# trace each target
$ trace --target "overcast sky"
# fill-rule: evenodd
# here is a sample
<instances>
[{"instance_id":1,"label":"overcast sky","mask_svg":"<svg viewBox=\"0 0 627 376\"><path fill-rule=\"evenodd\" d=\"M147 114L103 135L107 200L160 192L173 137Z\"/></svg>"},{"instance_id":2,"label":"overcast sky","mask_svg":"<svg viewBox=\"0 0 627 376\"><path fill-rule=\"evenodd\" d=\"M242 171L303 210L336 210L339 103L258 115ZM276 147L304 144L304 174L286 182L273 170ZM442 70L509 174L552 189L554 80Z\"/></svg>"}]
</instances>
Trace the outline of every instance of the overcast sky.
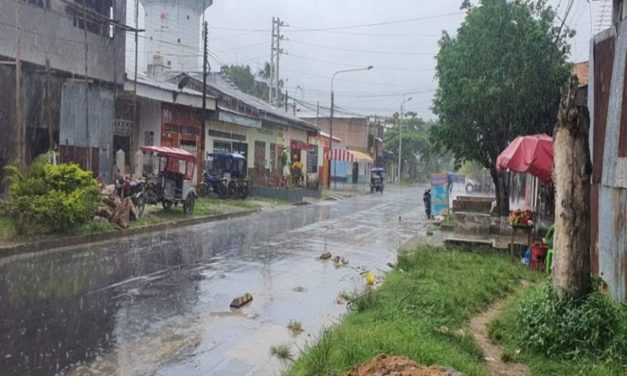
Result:
<instances>
[{"instance_id":1,"label":"overcast sky","mask_svg":"<svg viewBox=\"0 0 627 376\"><path fill-rule=\"evenodd\" d=\"M405 105L406 111L413 111L426 118L434 117L430 110L432 96L437 85L434 75L435 62L434 57L438 49L437 42L443 29L454 35L464 17L459 8L462 0L390 0L386 1L354 0L216 0L205 14L210 29L209 34L210 61L213 70L224 64L248 64L255 72L269 59L272 17L280 17L289 27L282 28L282 33L288 40L281 43L287 54L281 57L281 78L286 79L289 94L312 104L319 101L321 106L329 106L331 76L336 70L373 65L373 70L339 75L335 82L336 106L358 113L386 115L398 111L404 94L413 99ZM611 1L593 1L591 6L586 0L575 0L566 24L578 32L572 40L572 61L578 62L588 59L589 37L604 27L611 12ZM568 0L549 0L558 9L559 16L563 17ZM353 26L386 23L378 26L347 28Z\"/></svg>"}]
</instances>

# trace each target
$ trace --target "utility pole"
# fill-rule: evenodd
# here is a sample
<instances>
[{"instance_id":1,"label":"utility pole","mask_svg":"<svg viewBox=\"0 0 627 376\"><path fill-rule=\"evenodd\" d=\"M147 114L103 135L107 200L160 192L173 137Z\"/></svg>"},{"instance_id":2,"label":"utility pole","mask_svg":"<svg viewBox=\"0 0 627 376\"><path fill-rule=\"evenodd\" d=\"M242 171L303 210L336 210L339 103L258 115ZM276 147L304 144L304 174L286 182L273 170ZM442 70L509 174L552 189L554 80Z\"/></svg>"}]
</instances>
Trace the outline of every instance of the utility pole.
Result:
<instances>
[{"instance_id":1,"label":"utility pole","mask_svg":"<svg viewBox=\"0 0 627 376\"><path fill-rule=\"evenodd\" d=\"M24 143L22 114L21 101L21 66L20 25L19 27L20 19L20 14L19 10L21 5L17 4L16 7L16 59L15 63L16 67L16 114L15 118L16 124L16 129L17 143L16 148L18 165L23 168L25 167L24 158Z\"/></svg>"},{"instance_id":2,"label":"utility pole","mask_svg":"<svg viewBox=\"0 0 627 376\"><path fill-rule=\"evenodd\" d=\"M52 121L50 101L50 63L49 59L45 59L45 80L44 89L43 112L43 120L48 130L48 145L49 149L54 151L53 145L54 141L52 126Z\"/></svg>"},{"instance_id":3,"label":"utility pole","mask_svg":"<svg viewBox=\"0 0 627 376\"><path fill-rule=\"evenodd\" d=\"M86 130L87 152L87 170L92 170L92 155L90 139L89 114L89 92L88 59L89 54L88 47L87 20L87 9L85 4L83 4L83 19L84 41L84 55L85 65L84 69L85 95L85 122Z\"/></svg>"},{"instance_id":4,"label":"utility pole","mask_svg":"<svg viewBox=\"0 0 627 376\"><path fill-rule=\"evenodd\" d=\"M288 94L286 90L285 99L285 111L288 112Z\"/></svg>"},{"instance_id":5,"label":"utility pole","mask_svg":"<svg viewBox=\"0 0 627 376\"><path fill-rule=\"evenodd\" d=\"M280 55L286 52L280 48L280 41L287 39L281 34L281 26L289 26L278 18L273 17L272 22L271 56L270 66L269 89L269 103L281 106L280 91Z\"/></svg>"},{"instance_id":6,"label":"utility pole","mask_svg":"<svg viewBox=\"0 0 627 376\"><path fill-rule=\"evenodd\" d=\"M319 122L320 106L319 101L317 101L316 114L316 125L319 126Z\"/></svg>"},{"instance_id":7,"label":"utility pole","mask_svg":"<svg viewBox=\"0 0 627 376\"><path fill-rule=\"evenodd\" d=\"M277 17L276 34L277 32L276 39L276 84L277 98L279 97L280 89L281 88L280 81L280 56L284 51L280 48L280 41L284 38L280 31L281 26L286 25Z\"/></svg>"},{"instance_id":8,"label":"utility pole","mask_svg":"<svg viewBox=\"0 0 627 376\"><path fill-rule=\"evenodd\" d=\"M401 103L400 109L399 128L399 155L398 159L399 167L399 172L398 183L400 184L402 176L402 122L404 115L404 107L405 103L411 101L414 97L410 97L406 99L406 95L403 95L403 99Z\"/></svg>"},{"instance_id":9,"label":"utility pole","mask_svg":"<svg viewBox=\"0 0 627 376\"><path fill-rule=\"evenodd\" d=\"M275 29L276 21L274 17L272 19L271 49L270 70L268 81L269 90L268 101L271 104L273 104L273 93L274 77L275 47L275 43L276 27Z\"/></svg>"},{"instance_id":10,"label":"utility pole","mask_svg":"<svg viewBox=\"0 0 627 376\"><path fill-rule=\"evenodd\" d=\"M203 92L202 90L203 96L202 100L203 120L203 130L207 119L206 103L207 87L208 50L208 24L205 20L204 25L203 33L204 39L203 47L204 45L203 54Z\"/></svg>"},{"instance_id":11,"label":"utility pole","mask_svg":"<svg viewBox=\"0 0 627 376\"><path fill-rule=\"evenodd\" d=\"M327 188L330 189L331 187L331 180L333 176L333 172L335 171L335 162L333 156L333 127L334 105L334 98L333 83L333 78L332 81L331 99L330 116L329 122L330 126L330 133L329 142L330 146L329 155L330 162L329 166ZM337 188L337 178L335 184L335 188Z\"/></svg>"},{"instance_id":12,"label":"utility pole","mask_svg":"<svg viewBox=\"0 0 627 376\"><path fill-rule=\"evenodd\" d=\"M138 106L137 97L137 90L138 68L138 39L139 27L138 22L139 18L138 14L139 8L139 0L135 0L135 31L134 35L135 43L135 51L134 72L133 95L133 129L139 129L137 111ZM116 152L114 149L114 153Z\"/></svg>"}]
</instances>

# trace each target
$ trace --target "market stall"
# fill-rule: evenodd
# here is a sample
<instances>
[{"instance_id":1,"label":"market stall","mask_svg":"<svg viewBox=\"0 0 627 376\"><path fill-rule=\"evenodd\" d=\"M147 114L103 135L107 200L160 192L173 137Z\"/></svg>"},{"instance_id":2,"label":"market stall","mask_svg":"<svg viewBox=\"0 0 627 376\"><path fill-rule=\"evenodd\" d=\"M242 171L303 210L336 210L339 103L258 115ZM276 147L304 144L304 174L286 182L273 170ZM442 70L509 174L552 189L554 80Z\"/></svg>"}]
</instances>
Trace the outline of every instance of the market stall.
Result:
<instances>
[{"instance_id":1,"label":"market stall","mask_svg":"<svg viewBox=\"0 0 627 376\"><path fill-rule=\"evenodd\" d=\"M512 228L512 240L510 244L511 253L514 253L514 241L516 233L521 231L527 234L527 245L530 266L539 270L543 268L544 260L547 251L545 246L539 243L532 242L533 232L541 218L540 213L544 213L545 217L550 217L552 213L551 205L546 204L552 202L551 194L553 161L553 151L552 138L545 134L520 136L513 140L497 159L497 169L503 171L510 171L520 174L530 175L533 179L525 180L525 207L523 211L519 208L511 212L509 218L509 223ZM545 209L540 211L541 207Z\"/></svg>"}]
</instances>

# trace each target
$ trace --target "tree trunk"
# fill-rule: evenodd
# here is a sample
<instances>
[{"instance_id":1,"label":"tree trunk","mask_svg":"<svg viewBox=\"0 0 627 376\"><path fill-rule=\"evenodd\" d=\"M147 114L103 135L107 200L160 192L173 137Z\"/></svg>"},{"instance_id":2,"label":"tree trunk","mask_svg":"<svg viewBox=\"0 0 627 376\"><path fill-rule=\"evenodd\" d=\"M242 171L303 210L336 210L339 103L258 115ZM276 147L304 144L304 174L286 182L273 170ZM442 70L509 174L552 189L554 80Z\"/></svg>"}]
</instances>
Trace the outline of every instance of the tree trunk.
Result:
<instances>
[{"instance_id":1,"label":"tree trunk","mask_svg":"<svg viewBox=\"0 0 627 376\"><path fill-rule=\"evenodd\" d=\"M589 201L591 168L588 140L589 122L589 115L585 107L576 107L575 100L577 85L577 79L573 77L567 90L563 97L554 134L554 165L555 203L555 226L553 286L560 297L570 294L582 296L590 292L590 205Z\"/></svg>"},{"instance_id":2,"label":"tree trunk","mask_svg":"<svg viewBox=\"0 0 627 376\"><path fill-rule=\"evenodd\" d=\"M509 192L507 186L506 176L504 172L497 171L495 167L490 168L490 173L495 186L496 204L496 210L500 217L509 215Z\"/></svg>"}]
</instances>

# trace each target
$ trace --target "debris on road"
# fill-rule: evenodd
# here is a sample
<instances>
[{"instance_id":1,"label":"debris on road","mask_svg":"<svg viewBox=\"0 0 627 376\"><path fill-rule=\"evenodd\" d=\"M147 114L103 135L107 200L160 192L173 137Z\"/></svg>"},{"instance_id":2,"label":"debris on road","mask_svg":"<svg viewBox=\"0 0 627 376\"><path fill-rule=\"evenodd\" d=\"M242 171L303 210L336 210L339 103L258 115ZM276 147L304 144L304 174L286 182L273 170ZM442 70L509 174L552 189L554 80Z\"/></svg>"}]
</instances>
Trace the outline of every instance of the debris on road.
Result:
<instances>
[{"instance_id":1,"label":"debris on road","mask_svg":"<svg viewBox=\"0 0 627 376\"><path fill-rule=\"evenodd\" d=\"M233 300L230 305L231 309L232 308L238 309L247 304L251 302L253 299L252 295L248 293L234 299Z\"/></svg>"},{"instance_id":2,"label":"debris on road","mask_svg":"<svg viewBox=\"0 0 627 376\"><path fill-rule=\"evenodd\" d=\"M287 326L288 330L290 331L293 336L297 336L301 334L304 330L303 324L299 321L290 320L289 324Z\"/></svg>"},{"instance_id":3,"label":"debris on road","mask_svg":"<svg viewBox=\"0 0 627 376\"><path fill-rule=\"evenodd\" d=\"M319 258L322 260L328 260L332 258L332 254L331 253L327 251L322 254L321 254Z\"/></svg>"},{"instance_id":4,"label":"debris on road","mask_svg":"<svg viewBox=\"0 0 627 376\"><path fill-rule=\"evenodd\" d=\"M393 263L391 262L390 261L389 263L388 261L387 266L393 269L397 266Z\"/></svg>"},{"instance_id":5,"label":"debris on road","mask_svg":"<svg viewBox=\"0 0 627 376\"><path fill-rule=\"evenodd\" d=\"M351 298L350 297L347 293L343 292L339 294L338 295L336 298L336 303L342 305L347 303L350 302Z\"/></svg>"},{"instance_id":6,"label":"debris on road","mask_svg":"<svg viewBox=\"0 0 627 376\"><path fill-rule=\"evenodd\" d=\"M306 291L306 289L300 286L298 286L294 288L291 290L295 292L301 293Z\"/></svg>"},{"instance_id":7,"label":"debris on road","mask_svg":"<svg viewBox=\"0 0 627 376\"><path fill-rule=\"evenodd\" d=\"M420 365L413 361L405 357L395 356L379 355L368 363L356 366L345 375L350 376L392 375L401 376L462 376L462 374L456 371L436 366L427 367Z\"/></svg>"}]
</instances>

